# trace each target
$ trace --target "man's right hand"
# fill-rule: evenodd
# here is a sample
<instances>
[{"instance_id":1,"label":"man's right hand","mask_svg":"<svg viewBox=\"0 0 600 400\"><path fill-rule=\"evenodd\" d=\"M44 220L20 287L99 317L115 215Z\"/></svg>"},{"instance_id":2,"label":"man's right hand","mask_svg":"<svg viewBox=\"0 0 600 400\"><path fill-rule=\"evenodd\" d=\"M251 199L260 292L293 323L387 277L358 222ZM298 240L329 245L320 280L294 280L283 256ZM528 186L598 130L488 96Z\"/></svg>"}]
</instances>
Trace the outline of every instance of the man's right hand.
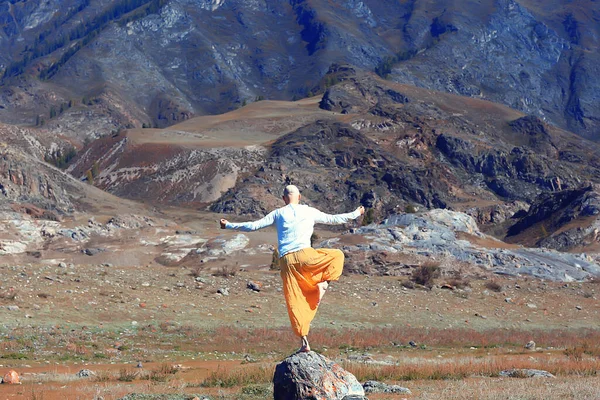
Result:
<instances>
[{"instance_id":1,"label":"man's right hand","mask_svg":"<svg viewBox=\"0 0 600 400\"><path fill-rule=\"evenodd\" d=\"M364 206L361 206L356 209L360 212L360 215L364 215L365 211L365 210Z\"/></svg>"},{"instance_id":2,"label":"man's right hand","mask_svg":"<svg viewBox=\"0 0 600 400\"><path fill-rule=\"evenodd\" d=\"M226 224L229 222L225 219L221 219L220 221L220 225L221 229L226 229Z\"/></svg>"}]
</instances>

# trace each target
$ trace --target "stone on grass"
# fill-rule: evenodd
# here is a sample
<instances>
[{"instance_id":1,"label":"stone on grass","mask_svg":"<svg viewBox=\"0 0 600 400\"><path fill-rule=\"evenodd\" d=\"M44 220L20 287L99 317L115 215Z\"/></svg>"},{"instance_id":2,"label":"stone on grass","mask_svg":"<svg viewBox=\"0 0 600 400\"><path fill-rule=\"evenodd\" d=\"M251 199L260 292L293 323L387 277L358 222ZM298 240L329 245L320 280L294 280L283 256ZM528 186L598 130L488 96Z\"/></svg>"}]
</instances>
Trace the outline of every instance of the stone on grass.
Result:
<instances>
[{"instance_id":1,"label":"stone on grass","mask_svg":"<svg viewBox=\"0 0 600 400\"><path fill-rule=\"evenodd\" d=\"M407 394L411 394L411 392L408 388L402 387L398 385L388 385L384 383L376 381L371 381L364 382L363 387L366 393L390 393Z\"/></svg>"},{"instance_id":2,"label":"stone on grass","mask_svg":"<svg viewBox=\"0 0 600 400\"><path fill-rule=\"evenodd\" d=\"M2 381L3 384L21 384L19 375L16 371L12 370L10 370L3 376Z\"/></svg>"},{"instance_id":3,"label":"stone on grass","mask_svg":"<svg viewBox=\"0 0 600 400\"><path fill-rule=\"evenodd\" d=\"M512 369L508 370L500 371L499 375L503 377L522 378L530 378L534 377L547 378L555 378L555 376L547 371L534 369Z\"/></svg>"},{"instance_id":4,"label":"stone on grass","mask_svg":"<svg viewBox=\"0 0 600 400\"><path fill-rule=\"evenodd\" d=\"M327 400L360 399L364 398L364 390L362 386L353 375L334 362L319 354L311 351L304 353L297 353L288 357L276 366L273 382L274 386L274 400L297 400L302 399Z\"/></svg>"},{"instance_id":5,"label":"stone on grass","mask_svg":"<svg viewBox=\"0 0 600 400\"><path fill-rule=\"evenodd\" d=\"M262 283L255 281L248 281L247 284L247 288L251 290L256 292L260 292L262 288Z\"/></svg>"},{"instance_id":6,"label":"stone on grass","mask_svg":"<svg viewBox=\"0 0 600 400\"><path fill-rule=\"evenodd\" d=\"M96 375L95 372L92 371L88 369L82 369L76 374L78 378L91 377Z\"/></svg>"},{"instance_id":7,"label":"stone on grass","mask_svg":"<svg viewBox=\"0 0 600 400\"><path fill-rule=\"evenodd\" d=\"M531 350L535 350L536 348L536 343L532 340L525 345L525 347L526 349Z\"/></svg>"}]
</instances>

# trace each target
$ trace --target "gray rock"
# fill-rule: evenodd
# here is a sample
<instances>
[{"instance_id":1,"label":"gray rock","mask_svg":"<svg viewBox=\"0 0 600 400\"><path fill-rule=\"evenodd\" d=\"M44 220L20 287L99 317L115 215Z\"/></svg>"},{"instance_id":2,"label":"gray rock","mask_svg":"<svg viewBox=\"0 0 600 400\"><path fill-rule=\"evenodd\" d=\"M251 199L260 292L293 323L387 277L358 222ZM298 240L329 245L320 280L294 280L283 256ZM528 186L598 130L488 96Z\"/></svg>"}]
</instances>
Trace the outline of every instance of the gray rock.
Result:
<instances>
[{"instance_id":1,"label":"gray rock","mask_svg":"<svg viewBox=\"0 0 600 400\"><path fill-rule=\"evenodd\" d=\"M88 256L93 256L102 252L106 251L106 249L102 248L87 248L81 251Z\"/></svg>"},{"instance_id":2,"label":"gray rock","mask_svg":"<svg viewBox=\"0 0 600 400\"><path fill-rule=\"evenodd\" d=\"M5 307L10 311L19 311L20 308L18 306L14 305L10 305Z\"/></svg>"},{"instance_id":3,"label":"gray rock","mask_svg":"<svg viewBox=\"0 0 600 400\"><path fill-rule=\"evenodd\" d=\"M376 381L370 381L364 382L363 387L366 393L392 393L409 394L413 393L407 388L397 385L388 385L384 383Z\"/></svg>"},{"instance_id":4,"label":"gray rock","mask_svg":"<svg viewBox=\"0 0 600 400\"><path fill-rule=\"evenodd\" d=\"M549 249L527 248L502 249L490 247L482 247L472 241L458 239L458 233L463 232L492 242L497 239L481 233L472 217L462 213L445 210L432 210L427 212L389 216L380 226L374 224L356 229L354 234L366 238L378 247L399 247L402 255L411 254L425 256L453 257L457 260L474 264L494 273L507 276L530 275L540 278L556 281L580 281L595 276L600 276L600 266L585 254L565 253ZM362 245L345 245L343 249L348 258L346 265L349 271L360 272L376 269L379 274L389 275L394 273L393 267L399 265L399 260L393 258L389 252L383 258L380 251L374 251L370 244ZM339 241L329 239L318 245L322 247L340 247Z\"/></svg>"},{"instance_id":5,"label":"gray rock","mask_svg":"<svg viewBox=\"0 0 600 400\"><path fill-rule=\"evenodd\" d=\"M528 342L525 346L526 349L531 350L535 350L536 346L536 343L532 340Z\"/></svg>"},{"instance_id":6,"label":"gray rock","mask_svg":"<svg viewBox=\"0 0 600 400\"><path fill-rule=\"evenodd\" d=\"M80 378L89 377L96 375L95 372L92 371L88 369L82 369L75 375Z\"/></svg>"},{"instance_id":7,"label":"gray rock","mask_svg":"<svg viewBox=\"0 0 600 400\"><path fill-rule=\"evenodd\" d=\"M63 262L60 262L58 265L59 268L67 268L67 264Z\"/></svg>"},{"instance_id":8,"label":"gray rock","mask_svg":"<svg viewBox=\"0 0 600 400\"><path fill-rule=\"evenodd\" d=\"M254 281L251 281L247 282L247 288L251 290L256 292L260 292L262 288L262 284L259 282Z\"/></svg>"},{"instance_id":9,"label":"gray rock","mask_svg":"<svg viewBox=\"0 0 600 400\"><path fill-rule=\"evenodd\" d=\"M229 289L227 288L220 288L217 290L217 294L218 293L224 296L229 296Z\"/></svg>"},{"instance_id":10,"label":"gray rock","mask_svg":"<svg viewBox=\"0 0 600 400\"><path fill-rule=\"evenodd\" d=\"M512 369L508 370L500 371L499 375L503 377L529 378L533 377L548 378L555 378L555 376L547 371L534 369Z\"/></svg>"},{"instance_id":11,"label":"gray rock","mask_svg":"<svg viewBox=\"0 0 600 400\"><path fill-rule=\"evenodd\" d=\"M351 399L364 396L364 389L352 374L342 368L337 364L321 355L311 351L306 353L297 353L287 358L276 366L273 382L274 386L274 400L292 400L308 398L322 400L334 400Z\"/></svg>"}]
</instances>

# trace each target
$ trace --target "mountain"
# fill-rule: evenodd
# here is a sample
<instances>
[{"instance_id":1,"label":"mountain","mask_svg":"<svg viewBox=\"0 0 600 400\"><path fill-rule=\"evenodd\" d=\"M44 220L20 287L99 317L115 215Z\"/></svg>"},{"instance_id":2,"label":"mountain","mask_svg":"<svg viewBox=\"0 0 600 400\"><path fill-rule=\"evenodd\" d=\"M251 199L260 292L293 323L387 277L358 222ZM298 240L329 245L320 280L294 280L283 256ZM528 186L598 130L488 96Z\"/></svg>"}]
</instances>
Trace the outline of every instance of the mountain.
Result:
<instances>
[{"instance_id":1,"label":"mountain","mask_svg":"<svg viewBox=\"0 0 600 400\"><path fill-rule=\"evenodd\" d=\"M394 83L352 66L334 65L320 84L335 82L321 96L294 102L259 101L223 115L198 117L165 129L131 129L91 143L80 152L67 169L77 177L84 180L89 171L96 169L95 185L119 196L161 204L197 207L206 206L219 213L262 215L280 203L280 188L287 183L297 183L308 202L324 209L340 213L362 203L373 209L371 217L381 219L391 213L416 207L484 210L513 202L532 203L540 194L576 189L588 181L598 181L600 160L594 151L595 144L567 131L550 126L539 119L491 102Z\"/></svg>"},{"instance_id":2,"label":"mountain","mask_svg":"<svg viewBox=\"0 0 600 400\"><path fill-rule=\"evenodd\" d=\"M367 70L376 71L394 81L498 102L595 141L600 136L598 100L598 51L600 7L595 1L494 0L455 2L438 0L397 2L390 0L291 0L284 2L225 0L12 0L0 3L0 73L3 77L0 92L0 122L35 125L81 142L130 127L167 127L195 116L227 112L256 99L291 100L309 96L333 63L348 63Z\"/></svg>"}]
</instances>

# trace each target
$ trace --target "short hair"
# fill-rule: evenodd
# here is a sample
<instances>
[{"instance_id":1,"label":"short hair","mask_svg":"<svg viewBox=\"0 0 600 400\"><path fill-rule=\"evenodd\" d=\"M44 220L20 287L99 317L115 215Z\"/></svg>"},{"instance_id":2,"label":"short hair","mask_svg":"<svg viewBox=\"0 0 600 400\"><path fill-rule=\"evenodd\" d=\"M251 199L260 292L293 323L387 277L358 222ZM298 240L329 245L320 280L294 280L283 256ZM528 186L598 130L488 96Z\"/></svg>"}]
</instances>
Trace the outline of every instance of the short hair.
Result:
<instances>
[{"instance_id":1,"label":"short hair","mask_svg":"<svg viewBox=\"0 0 600 400\"><path fill-rule=\"evenodd\" d=\"M289 185L284 188L283 195L286 196L293 194L300 194L300 192L297 186L293 185Z\"/></svg>"}]
</instances>

